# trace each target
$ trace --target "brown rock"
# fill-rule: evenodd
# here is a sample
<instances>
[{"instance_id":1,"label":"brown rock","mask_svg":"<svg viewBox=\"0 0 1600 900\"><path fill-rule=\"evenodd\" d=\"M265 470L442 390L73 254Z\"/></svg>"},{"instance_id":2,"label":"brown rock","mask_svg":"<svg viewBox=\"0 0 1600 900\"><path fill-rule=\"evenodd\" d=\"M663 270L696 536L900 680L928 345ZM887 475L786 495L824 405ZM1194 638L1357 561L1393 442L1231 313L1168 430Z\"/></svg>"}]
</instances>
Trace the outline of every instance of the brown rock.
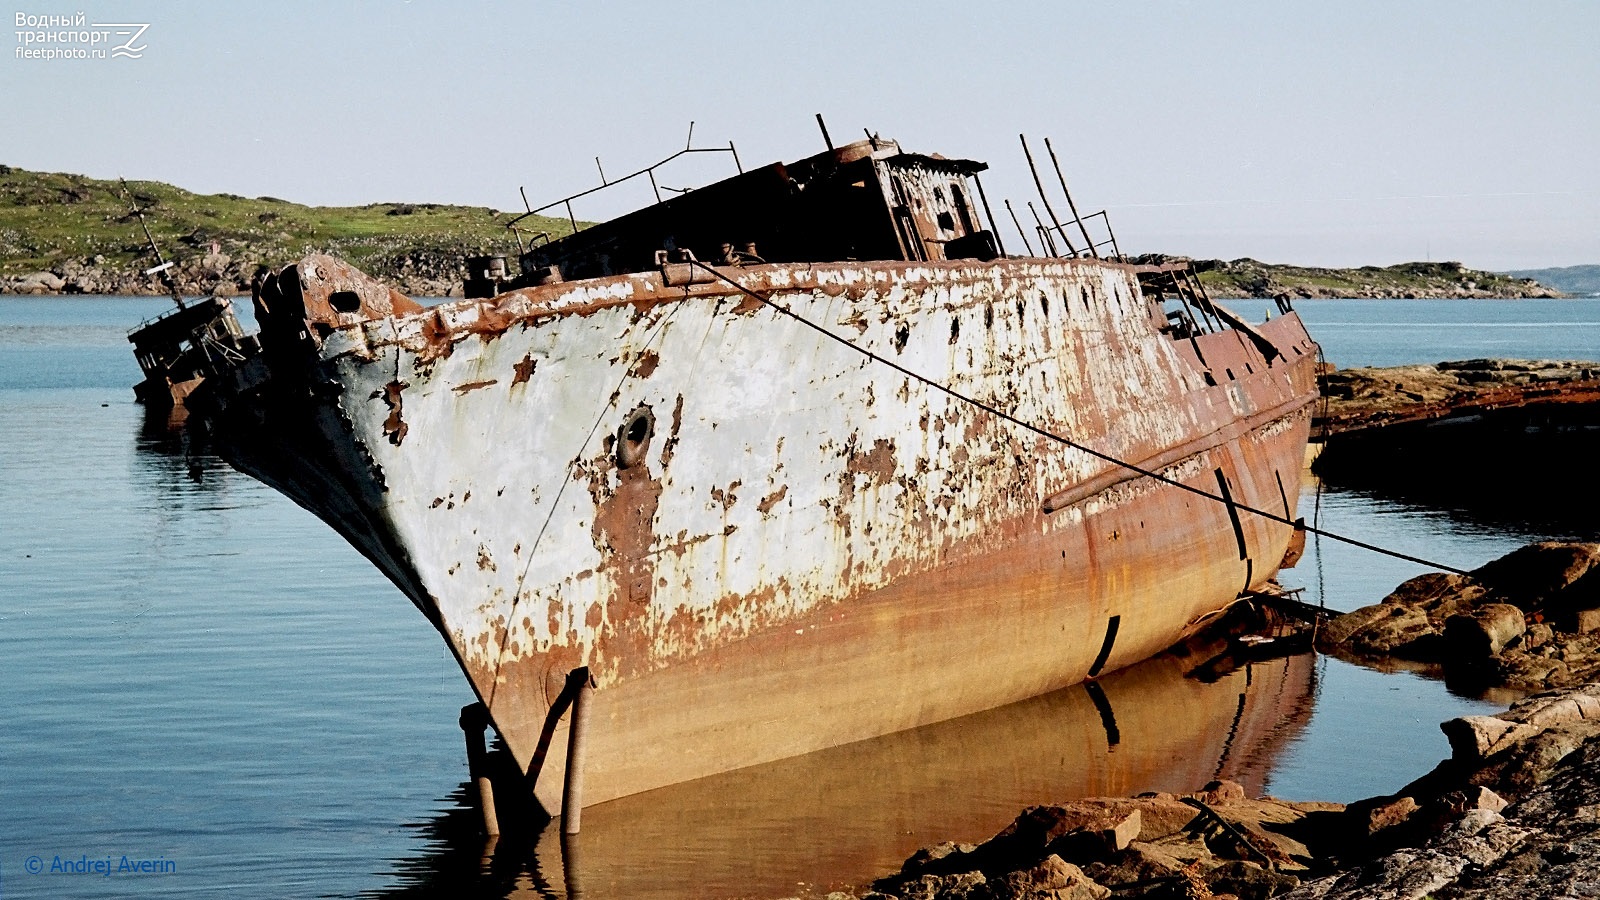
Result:
<instances>
[{"instance_id":1,"label":"brown rock","mask_svg":"<svg viewBox=\"0 0 1600 900\"><path fill-rule=\"evenodd\" d=\"M1501 717L1514 721L1521 722L1543 729L1557 725L1582 720L1600 720L1600 685L1593 684L1557 694L1536 695L1517 702Z\"/></svg>"},{"instance_id":2,"label":"brown rock","mask_svg":"<svg viewBox=\"0 0 1600 900\"><path fill-rule=\"evenodd\" d=\"M1415 799L1409 796L1403 796L1388 802L1379 804L1368 811L1365 822L1366 833L1370 836L1406 823L1420 808Z\"/></svg>"},{"instance_id":3,"label":"brown rock","mask_svg":"<svg viewBox=\"0 0 1600 900\"><path fill-rule=\"evenodd\" d=\"M892 895L903 900L988 900L987 880L980 871L943 875L927 874L893 885Z\"/></svg>"},{"instance_id":4,"label":"brown rock","mask_svg":"<svg viewBox=\"0 0 1600 900\"><path fill-rule=\"evenodd\" d=\"M1452 616L1445 621L1444 634L1450 661L1483 659L1495 655L1523 634L1526 627L1522 608L1509 604L1489 603L1478 607L1467 613Z\"/></svg>"},{"instance_id":5,"label":"brown rock","mask_svg":"<svg viewBox=\"0 0 1600 900\"><path fill-rule=\"evenodd\" d=\"M1580 747L1588 739L1600 733L1600 722L1581 721L1561 724L1541 731L1527 724L1519 727L1534 728L1535 733L1509 747L1469 776L1469 784L1489 787L1498 794L1512 801L1520 798L1550 778L1564 759Z\"/></svg>"},{"instance_id":6,"label":"brown rock","mask_svg":"<svg viewBox=\"0 0 1600 900\"><path fill-rule=\"evenodd\" d=\"M1439 725L1450 743L1453 759L1467 763L1475 763L1495 754L1538 732L1536 727L1491 716L1467 716L1449 720Z\"/></svg>"},{"instance_id":7,"label":"brown rock","mask_svg":"<svg viewBox=\"0 0 1600 900\"><path fill-rule=\"evenodd\" d=\"M1492 662L1488 677L1491 683L1512 687L1535 690L1569 681L1570 668L1560 659L1548 656L1531 654L1515 650L1504 650Z\"/></svg>"},{"instance_id":8,"label":"brown rock","mask_svg":"<svg viewBox=\"0 0 1600 900\"><path fill-rule=\"evenodd\" d=\"M975 849L975 845L968 843L959 843L948 841L919 849L908 858L902 866L901 872L908 875L928 870L943 861L949 861L946 865L959 865L959 860L969 854ZM976 868L975 864L967 868Z\"/></svg>"},{"instance_id":9,"label":"brown rock","mask_svg":"<svg viewBox=\"0 0 1600 900\"><path fill-rule=\"evenodd\" d=\"M1195 798L1210 805L1215 806L1245 800L1247 795L1242 785L1236 782L1224 780L1209 782Z\"/></svg>"},{"instance_id":10,"label":"brown rock","mask_svg":"<svg viewBox=\"0 0 1600 900\"><path fill-rule=\"evenodd\" d=\"M1136 808L1118 817L1115 816L1108 820L1109 827L1102 826L1098 831L1112 852L1120 851L1127 848L1131 842L1142 834L1142 811Z\"/></svg>"},{"instance_id":11,"label":"brown rock","mask_svg":"<svg viewBox=\"0 0 1600 900\"><path fill-rule=\"evenodd\" d=\"M1145 885L1181 877L1185 863L1156 845L1138 841L1130 844L1127 849L1114 855L1106 861L1095 862L1083 867L1084 874L1099 884L1115 890L1134 885Z\"/></svg>"},{"instance_id":12,"label":"brown rock","mask_svg":"<svg viewBox=\"0 0 1600 900\"><path fill-rule=\"evenodd\" d=\"M1214 892L1214 897L1224 892L1233 894L1242 900L1263 900L1297 887L1300 882L1298 877L1276 873L1251 862L1232 860L1223 863L1212 869L1205 876L1206 885Z\"/></svg>"},{"instance_id":13,"label":"brown rock","mask_svg":"<svg viewBox=\"0 0 1600 900\"><path fill-rule=\"evenodd\" d=\"M1440 619L1465 610L1487 594L1487 590L1481 582L1474 578L1453 573L1428 573L1408 580L1399 585L1384 601L1418 608Z\"/></svg>"},{"instance_id":14,"label":"brown rock","mask_svg":"<svg viewBox=\"0 0 1600 900\"><path fill-rule=\"evenodd\" d=\"M1524 546L1473 571L1472 576L1492 590L1496 596L1530 611L1574 584L1600 562L1600 544L1543 542Z\"/></svg>"},{"instance_id":15,"label":"brown rock","mask_svg":"<svg viewBox=\"0 0 1600 900\"><path fill-rule=\"evenodd\" d=\"M1509 802L1488 788L1480 786L1475 786L1467 790L1465 800L1467 810L1480 809L1499 812L1507 807Z\"/></svg>"},{"instance_id":16,"label":"brown rock","mask_svg":"<svg viewBox=\"0 0 1600 900\"><path fill-rule=\"evenodd\" d=\"M1400 654L1418 656L1428 656L1427 642L1440 636L1441 624L1430 618L1424 610L1400 603L1387 600L1375 606L1363 608L1333 619L1318 637L1318 646L1329 651L1340 650L1361 655L1381 655Z\"/></svg>"},{"instance_id":17,"label":"brown rock","mask_svg":"<svg viewBox=\"0 0 1600 900\"><path fill-rule=\"evenodd\" d=\"M1135 840L1146 842L1155 841L1183 830L1193 821L1199 811L1169 794L1165 795L1141 796L1127 802L1139 810L1141 828ZM1114 808L1121 810L1122 805L1114 804Z\"/></svg>"},{"instance_id":18,"label":"brown rock","mask_svg":"<svg viewBox=\"0 0 1600 900\"><path fill-rule=\"evenodd\" d=\"M1049 845L1049 851L1077 862L1085 862L1102 859L1124 849L1140 835L1142 816L1138 808L1117 811L1108 809L1101 816L1086 820L1077 828L1053 840Z\"/></svg>"},{"instance_id":19,"label":"brown rock","mask_svg":"<svg viewBox=\"0 0 1600 900\"><path fill-rule=\"evenodd\" d=\"M988 896L996 900L1103 900L1110 896L1110 890L1096 883L1077 867L1052 854L1037 865L1029 869L1012 872L987 884Z\"/></svg>"},{"instance_id":20,"label":"brown rock","mask_svg":"<svg viewBox=\"0 0 1600 900\"><path fill-rule=\"evenodd\" d=\"M1586 634L1600 630L1600 609L1591 608L1576 610L1570 613L1571 632L1578 634Z\"/></svg>"},{"instance_id":21,"label":"brown rock","mask_svg":"<svg viewBox=\"0 0 1600 900\"><path fill-rule=\"evenodd\" d=\"M991 878L1032 865L1048 855L1056 854L1084 862L1102 858L1127 847L1141 832L1142 814L1135 800L1084 800L1067 804L1030 807L1008 826L989 840L967 852L961 845L940 845L920 851L905 863L903 874L942 874L964 871L981 870Z\"/></svg>"},{"instance_id":22,"label":"brown rock","mask_svg":"<svg viewBox=\"0 0 1600 900\"><path fill-rule=\"evenodd\" d=\"M1391 604L1378 603L1363 607L1335 617L1324 624L1318 633L1318 646L1334 647L1348 643L1356 635L1363 632L1381 619L1394 614Z\"/></svg>"}]
</instances>

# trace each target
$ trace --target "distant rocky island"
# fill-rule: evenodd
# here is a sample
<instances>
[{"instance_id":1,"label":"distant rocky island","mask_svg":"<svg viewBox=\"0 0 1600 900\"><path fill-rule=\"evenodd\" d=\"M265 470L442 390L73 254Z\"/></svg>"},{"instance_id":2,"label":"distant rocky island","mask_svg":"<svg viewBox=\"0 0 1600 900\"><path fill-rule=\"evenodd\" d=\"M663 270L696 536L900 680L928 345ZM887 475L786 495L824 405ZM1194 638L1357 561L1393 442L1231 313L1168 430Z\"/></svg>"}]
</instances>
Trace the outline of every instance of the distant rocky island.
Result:
<instances>
[{"instance_id":1,"label":"distant rocky island","mask_svg":"<svg viewBox=\"0 0 1600 900\"><path fill-rule=\"evenodd\" d=\"M1563 267L1515 271L1506 273L1514 277L1534 279L1540 283L1574 296L1600 297L1600 265L1580 265Z\"/></svg>"},{"instance_id":2,"label":"distant rocky island","mask_svg":"<svg viewBox=\"0 0 1600 900\"><path fill-rule=\"evenodd\" d=\"M170 261L181 291L190 296L246 294L258 266L285 264L314 251L338 255L414 297L459 296L467 256L489 253L516 254L516 237L504 226L515 214L482 207L400 202L351 207L311 207L270 197L248 198L232 194L200 195L161 182L129 181L132 200L145 210L150 230ZM41 173L0 165L0 294L160 295L166 292L155 276L143 274L155 263L120 182L59 173ZM1216 297L1533 298L1565 296L1531 273L1500 274L1473 270L1455 262L1409 263L1381 268L1333 269L1267 264L1250 259L1194 261L1204 284ZM572 230L566 220L537 217L518 223L524 235L557 238ZM1181 258L1152 255L1141 260L1161 261Z\"/></svg>"},{"instance_id":3,"label":"distant rocky island","mask_svg":"<svg viewBox=\"0 0 1600 900\"><path fill-rule=\"evenodd\" d=\"M1386 267L1369 266L1341 269L1268 264L1245 258L1234 260L1195 260L1195 266L1209 293L1219 298L1261 297L1320 298L1405 298L1418 299L1559 298L1567 295L1535 279L1471 269L1458 262L1409 262Z\"/></svg>"}]
</instances>

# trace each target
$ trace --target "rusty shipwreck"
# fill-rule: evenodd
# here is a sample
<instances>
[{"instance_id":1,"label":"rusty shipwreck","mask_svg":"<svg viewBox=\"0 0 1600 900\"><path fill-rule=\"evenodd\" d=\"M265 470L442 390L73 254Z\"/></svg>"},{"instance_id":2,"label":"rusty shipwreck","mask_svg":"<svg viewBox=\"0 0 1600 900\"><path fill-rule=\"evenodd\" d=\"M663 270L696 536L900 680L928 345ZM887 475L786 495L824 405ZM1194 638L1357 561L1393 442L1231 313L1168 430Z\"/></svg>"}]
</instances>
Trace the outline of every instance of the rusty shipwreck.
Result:
<instances>
[{"instance_id":1,"label":"rusty shipwreck","mask_svg":"<svg viewBox=\"0 0 1600 900\"><path fill-rule=\"evenodd\" d=\"M522 252L522 274L495 296L424 307L335 259L315 255L265 278L254 291L262 352L204 385L194 404L222 455L325 520L398 585L443 635L546 810L560 806L567 721L561 714L576 671L593 680L584 775L585 805L988 709L1113 671L1161 651L1209 615L1271 579L1293 541L1296 494L1315 386L1316 347L1292 310L1254 327L1209 301L1182 267L1133 265L1085 254L1005 256L972 186L984 163L911 153L875 137L792 163L761 167Z\"/></svg>"}]
</instances>

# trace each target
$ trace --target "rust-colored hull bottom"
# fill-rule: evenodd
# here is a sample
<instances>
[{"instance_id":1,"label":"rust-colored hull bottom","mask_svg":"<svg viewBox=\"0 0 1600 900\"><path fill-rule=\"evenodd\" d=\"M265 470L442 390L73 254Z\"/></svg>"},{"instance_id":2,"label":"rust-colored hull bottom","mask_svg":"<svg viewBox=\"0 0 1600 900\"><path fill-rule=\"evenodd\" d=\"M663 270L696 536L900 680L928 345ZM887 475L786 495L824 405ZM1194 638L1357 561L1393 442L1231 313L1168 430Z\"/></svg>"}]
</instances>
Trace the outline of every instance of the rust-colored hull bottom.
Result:
<instances>
[{"instance_id":1,"label":"rust-colored hull bottom","mask_svg":"<svg viewBox=\"0 0 1600 900\"><path fill-rule=\"evenodd\" d=\"M1108 673L1158 653L1218 606L1217 599L1263 584L1274 574L1293 532L1288 526L1244 514L1245 554L1239 554L1226 506L1143 478L1119 489L1125 496L1097 498L1107 508L1084 517L1081 526L1046 532L1042 518L1014 524L1015 534L993 549L822 610L810 617L713 650L683 664L595 692L585 772L585 805L993 708L1081 682L1105 653L1098 672ZM1226 474L1237 502L1293 517L1278 484L1296 484L1310 417L1302 411L1287 428L1268 428L1201 455L1189 484L1215 494L1217 468ZM501 733L524 768L529 764L543 724L544 701L524 689L543 684L511 668L504 672L493 710ZM560 809L566 731L564 718L535 784L538 799L547 810ZM1105 650L1111 617L1119 617L1114 640Z\"/></svg>"},{"instance_id":2,"label":"rust-colored hull bottom","mask_svg":"<svg viewBox=\"0 0 1600 900\"><path fill-rule=\"evenodd\" d=\"M1106 677L1098 683L1099 700L1085 687L1065 689L1004 708L624 798L585 811L581 841L562 843L553 823L534 847L535 879L616 897L787 896L806 884L814 894L857 887L896 869L915 849L943 840L980 842L1006 826L1024 806L1096 796L1128 796L1144 791L1193 792L1215 777L1240 781L1252 797L1267 790L1266 778L1287 743L1298 736L1310 717L1315 659L1307 654L1252 665L1210 683L1183 675L1205 656L1162 655ZM512 896L543 896L531 889Z\"/></svg>"}]
</instances>

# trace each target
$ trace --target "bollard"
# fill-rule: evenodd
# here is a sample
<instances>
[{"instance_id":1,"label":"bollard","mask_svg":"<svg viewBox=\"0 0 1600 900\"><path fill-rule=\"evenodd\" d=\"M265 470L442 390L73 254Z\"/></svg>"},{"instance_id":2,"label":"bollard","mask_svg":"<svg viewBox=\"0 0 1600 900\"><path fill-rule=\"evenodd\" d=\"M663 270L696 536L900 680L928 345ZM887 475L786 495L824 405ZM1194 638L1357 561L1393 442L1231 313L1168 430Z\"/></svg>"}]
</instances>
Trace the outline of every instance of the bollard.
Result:
<instances>
[{"instance_id":1,"label":"bollard","mask_svg":"<svg viewBox=\"0 0 1600 900\"><path fill-rule=\"evenodd\" d=\"M561 820L563 834L576 834L580 831L583 794L583 767L589 703L595 685L587 667L580 667L569 674L568 689L573 698L569 726L569 737L563 790Z\"/></svg>"},{"instance_id":2,"label":"bollard","mask_svg":"<svg viewBox=\"0 0 1600 900\"><path fill-rule=\"evenodd\" d=\"M482 815L485 833L492 838L500 834L491 781L489 775L484 736L490 722L487 708L481 703L473 703L462 708L458 721L466 740L469 775L476 784L479 808Z\"/></svg>"}]
</instances>

